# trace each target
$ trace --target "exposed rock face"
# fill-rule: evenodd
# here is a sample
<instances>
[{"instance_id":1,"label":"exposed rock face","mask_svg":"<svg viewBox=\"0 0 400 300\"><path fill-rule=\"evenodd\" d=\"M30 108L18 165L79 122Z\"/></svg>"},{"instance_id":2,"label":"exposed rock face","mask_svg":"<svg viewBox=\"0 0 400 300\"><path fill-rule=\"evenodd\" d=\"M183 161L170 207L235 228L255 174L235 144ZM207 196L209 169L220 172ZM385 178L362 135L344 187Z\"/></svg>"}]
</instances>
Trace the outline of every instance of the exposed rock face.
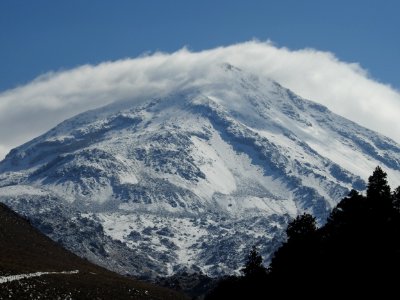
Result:
<instances>
[{"instance_id":1,"label":"exposed rock face","mask_svg":"<svg viewBox=\"0 0 400 300\"><path fill-rule=\"evenodd\" d=\"M166 97L119 103L81 114L62 123L45 134L11 151L0 165L0 200L31 219L39 229L74 252L118 272L150 276L169 275L186 269L200 271L212 276L235 272L241 266L245 255L252 245L259 244L266 260L284 238L283 231L289 218L304 211L312 212L322 223L332 207L353 188L364 189L364 181L378 163L386 169L393 180L400 180L400 146L391 140L334 114L321 105L302 99L273 81L260 82L257 77L224 64L219 79L194 88L178 90Z\"/></svg>"}]
</instances>

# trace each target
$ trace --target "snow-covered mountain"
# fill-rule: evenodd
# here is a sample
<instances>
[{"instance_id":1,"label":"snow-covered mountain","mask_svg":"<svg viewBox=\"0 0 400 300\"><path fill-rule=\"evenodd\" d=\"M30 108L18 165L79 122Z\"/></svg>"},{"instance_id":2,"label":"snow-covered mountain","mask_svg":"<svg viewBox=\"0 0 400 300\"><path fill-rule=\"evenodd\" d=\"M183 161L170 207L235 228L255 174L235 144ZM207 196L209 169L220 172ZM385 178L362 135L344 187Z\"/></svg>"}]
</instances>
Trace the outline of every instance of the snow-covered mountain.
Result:
<instances>
[{"instance_id":1,"label":"snow-covered mountain","mask_svg":"<svg viewBox=\"0 0 400 300\"><path fill-rule=\"evenodd\" d=\"M253 74L249 74L230 65L217 66L220 75L213 79L197 78L196 85L187 85L167 95L124 101L84 113L65 121L43 135L11 151L0 165L0 200L26 216L42 231L76 253L109 268L120 272L146 276L169 275L184 269L200 271L212 276L234 272L240 267L250 247L257 243L266 260L284 238L283 231L288 219L304 211L312 212L322 223L332 207L351 189L364 189L365 181L375 167L380 165L387 171L392 182L400 182L400 146L388 138L360 126L329 111L326 107L301 98L274 81L262 81Z\"/></svg>"}]
</instances>

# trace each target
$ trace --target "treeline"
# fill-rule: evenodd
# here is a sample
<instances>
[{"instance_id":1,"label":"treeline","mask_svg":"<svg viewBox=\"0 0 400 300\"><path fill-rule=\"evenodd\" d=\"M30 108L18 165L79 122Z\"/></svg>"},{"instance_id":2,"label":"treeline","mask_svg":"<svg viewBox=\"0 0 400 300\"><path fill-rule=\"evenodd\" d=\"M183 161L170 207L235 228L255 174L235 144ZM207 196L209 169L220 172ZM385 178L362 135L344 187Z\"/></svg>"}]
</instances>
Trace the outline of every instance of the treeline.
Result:
<instances>
[{"instance_id":1,"label":"treeline","mask_svg":"<svg viewBox=\"0 0 400 300\"><path fill-rule=\"evenodd\" d=\"M358 299L362 297L384 299L388 297L397 298L400 290L400 186L392 192L387 180L387 174L378 166L369 178L366 195L362 195L354 190L333 209L325 225L317 229L315 218L308 214L300 215L289 224L286 231L288 239L275 253L268 269L263 266L262 259L255 246L248 256L246 264L242 270L242 276L232 276L219 282L216 288L207 295L206 299L274 299L291 296L323 299L335 297L346 298L352 296Z\"/></svg>"}]
</instances>

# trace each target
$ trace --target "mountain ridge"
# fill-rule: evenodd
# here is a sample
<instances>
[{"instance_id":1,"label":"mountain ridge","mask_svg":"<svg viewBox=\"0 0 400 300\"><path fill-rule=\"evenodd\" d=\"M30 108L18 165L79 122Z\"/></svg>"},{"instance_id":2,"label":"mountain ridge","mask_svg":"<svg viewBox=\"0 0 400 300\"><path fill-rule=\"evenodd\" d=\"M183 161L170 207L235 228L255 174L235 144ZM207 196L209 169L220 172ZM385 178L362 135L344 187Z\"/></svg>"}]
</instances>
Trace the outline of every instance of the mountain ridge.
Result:
<instances>
[{"instance_id":1,"label":"mountain ridge","mask_svg":"<svg viewBox=\"0 0 400 300\"><path fill-rule=\"evenodd\" d=\"M229 65L218 66L220 74L214 78L197 78L194 84L166 95L116 103L81 114L62 123L43 135L11 151L0 164L0 201L5 202L29 218L35 218L37 226L43 230L48 227L48 235L63 242L70 250L114 270L139 275L170 275L187 269L213 276L237 272L244 258L234 250L245 252L254 244L258 244L267 262L270 255L285 238L283 229L289 219L302 212L310 212L322 223L336 203L352 189L363 189L366 185L363 179L378 164L384 165L393 181L400 179L400 146L388 138L364 128L333 113L323 106L302 98L273 81L261 81L255 76ZM56 219L43 209L47 206L59 210L58 218L68 220L96 233L91 241L98 246L97 250L83 244L79 232L69 232L68 239ZM140 266L131 262L138 259L146 264ZM123 260L130 256L129 263Z\"/></svg>"}]
</instances>

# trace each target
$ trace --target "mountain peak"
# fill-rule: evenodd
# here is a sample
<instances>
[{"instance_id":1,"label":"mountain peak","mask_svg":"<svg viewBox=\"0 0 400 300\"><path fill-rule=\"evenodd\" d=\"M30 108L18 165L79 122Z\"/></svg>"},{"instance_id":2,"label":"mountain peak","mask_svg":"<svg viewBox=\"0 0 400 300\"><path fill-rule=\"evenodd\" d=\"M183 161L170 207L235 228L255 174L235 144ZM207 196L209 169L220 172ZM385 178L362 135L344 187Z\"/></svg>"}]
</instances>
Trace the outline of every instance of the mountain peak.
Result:
<instances>
[{"instance_id":1,"label":"mountain peak","mask_svg":"<svg viewBox=\"0 0 400 300\"><path fill-rule=\"evenodd\" d=\"M207 77L200 76L174 90L142 98L132 95L132 99L78 115L62 123L47 133L13 150L0 165L0 200L28 216L40 220L39 224L52 238L61 240L77 253L114 270L136 274L152 268L148 276L173 274L183 269L200 271L213 276L235 272L241 266L243 257L233 251L240 246L244 251L255 244L262 245L261 250L266 260L284 238L283 230L288 219L302 212L311 212L322 224L332 207L352 189L364 189L364 180L376 165L383 165L392 179L400 181L400 147L393 141L334 114L319 104L303 99L273 81L260 81L255 74L249 74L228 64L223 64L220 73ZM86 228L92 242L100 241L106 245L104 252L82 245L82 238L79 228ZM60 225L60 219L78 223L67 230ZM133 250L137 256L127 264L126 257ZM39 188L45 195L28 192ZM20 186L31 187L18 190ZM143 265L132 262L139 260ZM50 213L49 208L58 211Z\"/></svg>"},{"instance_id":2,"label":"mountain peak","mask_svg":"<svg viewBox=\"0 0 400 300\"><path fill-rule=\"evenodd\" d=\"M228 71L238 72L242 72L243 71L239 68L234 66L229 63L225 62L226 63L222 63L221 66L222 69Z\"/></svg>"}]
</instances>

